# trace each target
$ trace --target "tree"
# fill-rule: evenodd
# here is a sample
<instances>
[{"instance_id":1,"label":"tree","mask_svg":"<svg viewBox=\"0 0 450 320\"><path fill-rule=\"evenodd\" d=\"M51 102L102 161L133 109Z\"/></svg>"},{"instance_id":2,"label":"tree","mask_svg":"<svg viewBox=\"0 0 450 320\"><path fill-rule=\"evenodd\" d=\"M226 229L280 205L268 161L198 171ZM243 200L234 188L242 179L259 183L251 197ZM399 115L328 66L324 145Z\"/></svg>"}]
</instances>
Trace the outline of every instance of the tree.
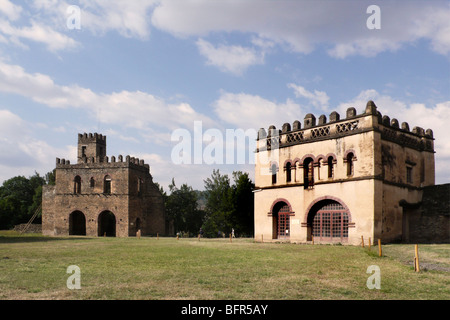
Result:
<instances>
[{"instance_id":1,"label":"tree","mask_svg":"<svg viewBox=\"0 0 450 320\"><path fill-rule=\"evenodd\" d=\"M220 231L221 232L230 233L232 228L231 217L233 211L232 196L232 190L230 186L230 181L227 175L221 175L219 170L213 170L211 177L204 180L205 185L206 203L205 208L206 214L203 229L207 237L216 237Z\"/></svg>"},{"instance_id":2,"label":"tree","mask_svg":"<svg viewBox=\"0 0 450 320\"><path fill-rule=\"evenodd\" d=\"M203 222L204 211L199 210L197 192L191 187L186 184L181 185L179 189L176 186L174 179L172 179L172 183L168 186L171 192L166 201L166 210L169 217L174 223L174 227L177 232L185 232L191 234L197 234Z\"/></svg>"},{"instance_id":3,"label":"tree","mask_svg":"<svg viewBox=\"0 0 450 320\"><path fill-rule=\"evenodd\" d=\"M250 179L248 173L244 173L240 171L233 172L233 185L231 185L227 175L221 175L219 170L213 170L211 177L204 180L205 184L206 202L206 215L203 227L206 235L212 237L216 237L220 231L229 234L234 229L236 234L248 236L252 235L254 229L253 214L254 202L253 193L254 185Z\"/></svg>"},{"instance_id":4,"label":"tree","mask_svg":"<svg viewBox=\"0 0 450 320\"><path fill-rule=\"evenodd\" d=\"M5 181L0 188L0 229L11 229L14 225L27 222L31 218L35 211L40 206L42 199L42 186L47 182L36 171L35 174L29 178L22 176L17 176Z\"/></svg>"},{"instance_id":5,"label":"tree","mask_svg":"<svg viewBox=\"0 0 450 320\"><path fill-rule=\"evenodd\" d=\"M254 188L254 183L250 179L248 173L245 173L238 171L233 173L234 186L232 186L233 192L233 210L232 219L236 234L243 235L252 236L254 232L254 196L253 192Z\"/></svg>"}]
</instances>

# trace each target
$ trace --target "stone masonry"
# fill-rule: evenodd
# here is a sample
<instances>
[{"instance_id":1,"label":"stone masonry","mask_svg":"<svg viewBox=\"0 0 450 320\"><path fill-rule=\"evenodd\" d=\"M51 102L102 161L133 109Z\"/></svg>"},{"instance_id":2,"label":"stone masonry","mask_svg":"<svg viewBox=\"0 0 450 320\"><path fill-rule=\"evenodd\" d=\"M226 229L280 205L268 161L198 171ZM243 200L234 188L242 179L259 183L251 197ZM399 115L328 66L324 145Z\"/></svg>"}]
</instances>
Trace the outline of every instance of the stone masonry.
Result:
<instances>
[{"instance_id":1,"label":"stone masonry","mask_svg":"<svg viewBox=\"0 0 450 320\"><path fill-rule=\"evenodd\" d=\"M157 186L153 183L149 165L134 157L122 156L107 158L106 153L106 136L99 134L78 134L78 155L76 164L71 164L69 160L56 158L56 184L52 186L45 186L43 191L42 212L42 231L44 235L71 235L133 237L139 229L142 235L169 235L173 233L172 226L166 216L163 198Z\"/></svg>"}]
</instances>

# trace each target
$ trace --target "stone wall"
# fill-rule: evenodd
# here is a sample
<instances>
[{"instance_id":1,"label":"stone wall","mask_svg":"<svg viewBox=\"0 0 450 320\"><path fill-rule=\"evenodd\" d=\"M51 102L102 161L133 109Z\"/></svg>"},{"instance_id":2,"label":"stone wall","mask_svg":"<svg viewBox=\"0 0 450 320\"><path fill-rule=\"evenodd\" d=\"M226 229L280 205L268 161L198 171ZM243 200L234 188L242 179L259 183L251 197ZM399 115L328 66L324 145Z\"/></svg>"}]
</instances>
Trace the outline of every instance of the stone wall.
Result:
<instances>
[{"instance_id":1,"label":"stone wall","mask_svg":"<svg viewBox=\"0 0 450 320\"><path fill-rule=\"evenodd\" d=\"M450 243L450 184L445 184L441 185L437 185L424 188L423 193L423 199L420 207L411 209L407 215L407 219L409 235L407 242L422 243Z\"/></svg>"},{"instance_id":2,"label":"stone wall","mask_svg":"<svg viewBox=\"0 0 450 320\"><path fill-rule=\"evenodd\" d=\"M30 224L28 228L25 233L41 233L42 231L42 225L40 224ZM28 224L21 224L14 226L13 230L17 232L22 232L22 231L26 226Z\"/></svg>"},{"instance_id":3,"label":"stone wall","mask_svg":"<svg viewBox=\"0 0 450 320\"><path fill-rule=\"evenodd\" d=\"M79 141L78 160L75 165L64 159L56 158L56 186L44 186L43 191L42 214L42 231L44 235L85 235L89 236L114 235L118 237L135 236L138 229L144 235L156 234L165 235L171 230L166 219L165 209L162 194L153 182L149 165L144 163L144 160L128 156L124 158L120 154L117 158L113 156L109 159L106 155L106 137L98 134L79 134Z\"/></svg>"}]
</instances>

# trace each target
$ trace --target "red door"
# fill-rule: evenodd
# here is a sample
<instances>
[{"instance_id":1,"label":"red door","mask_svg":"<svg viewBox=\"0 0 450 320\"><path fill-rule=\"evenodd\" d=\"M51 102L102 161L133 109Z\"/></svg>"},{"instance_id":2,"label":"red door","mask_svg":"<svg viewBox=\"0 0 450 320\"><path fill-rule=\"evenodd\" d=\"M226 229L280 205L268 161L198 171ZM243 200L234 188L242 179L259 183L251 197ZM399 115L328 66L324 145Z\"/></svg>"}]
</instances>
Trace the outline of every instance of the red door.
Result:
<instances>
[{"instance_id":1,"label":"red door","mask_svg":"<svg viewBox=\"0 0 450 320\"><path fill-rule=\"evenodd\" d=\"M313 219L312 232L315 240L327 242L344 242L348 240L348 214L344 207L340 204L336 202L336 203L327 204L318 210Z\"/></svg>"},{"instance_id":2,"label":"red door","mask_svg":"<svg viewBox=\"0 0 450 320\"><path fill-rule=\"evenodd\" d=\"M277 226L278 224L277 233L277 238L280 239L284 239L289 238L290 234L290 215L289 206L287 205L283 205L285 206L281 207L278 213L278 221Z\"/></svg>"}]
</instances>

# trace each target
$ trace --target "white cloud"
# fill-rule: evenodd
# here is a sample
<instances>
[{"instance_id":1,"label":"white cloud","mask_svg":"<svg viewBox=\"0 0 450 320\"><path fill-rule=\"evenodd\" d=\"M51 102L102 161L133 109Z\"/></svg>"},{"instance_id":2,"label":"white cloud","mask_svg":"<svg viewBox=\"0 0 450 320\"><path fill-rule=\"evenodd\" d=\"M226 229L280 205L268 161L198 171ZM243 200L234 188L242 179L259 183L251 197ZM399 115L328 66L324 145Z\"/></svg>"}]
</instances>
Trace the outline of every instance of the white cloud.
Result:
<instances>
[{"instance_id":1,"label":"white cloud","mask_svg":"<svg viewBox=\"0 0 450 320\"><path fill-rule=\"evenodd\" d=\"M238 128L245 129L259 129L261 126L267 129L270 125L274 125L278 128L290 119L296 119L302 112L301 106L288 99L285 103L277 103L263 98L259 96L242 93L236 94L232 93L222 92L221 96L213 104L214 110L220 119Z\"/></svg>"},{"instance_id":2,"label":"white cloud","mask_svg":"<svg viewBox=\"0 0 450 320\"><path fill-rule=\"evenodd\" d=\"M381 52L397 50L407 44L414 44L417 40L424 39L431 41L431 49L441 54L449 54L450 44L449 34L450 8L446 1L429 1L425 3L408 1L384 2L379 5L381 10L381 30L371 30L367 28L366 21L370 16L366 11L372 1L263 1L259 0L235 1L185 0L181 2L163 0L153 11L152 22L155 27L181 37L196 36L204 37L209 34L220 32L240 32L255 35L277 44L286 45L288 50L308 54L321 44L327 44L329 48L328 53L335 58L343 58L353 55L373 56Z\"/></svg>"},{"instance_id":3,"label":"white cloud","mask_svg":"<svg viewBox=\"0 0 450 320\"><path fill-rule=\"evenodd\" d=\"M161 98L145 92L137 91L123 91L106 94L102 93L96 93L89 89L77 85L63 86L56 84L49 76L38 73L32 74L28 73L20 66L7 64L0 61L0 91L18 94L50 107L59 108L83 108L94 118L103 123L114 124L141 129L150 125L171 130L181 127L191 127L194 121L202 121L205 126L214 126L215 122L207 116L197 112L188 104L183 102L177 103L169 103Z\"/></svg>"},{"instance_id":4,"label":"white cloud","mask_svg":"<svg viewBox=\"0 0 450 320\"><path fill-rule=\"evenodd\" d=\"M254 48L247 48L240 46L232 46L220 45L216 48L210 43L200 38L196 43L201 54L207 58L207 64L215 66L221 70L236 75L241 75L250 66L264 63L264 53L260 52L258 53Z\"/></svg>"},{"instance_id":5,"label":"white cloud","mask_svg":"<svg viewBox=\"0 0 450 320\"><path fill-rule=\"evenodd\" d=\"M133 37L142 39L146 39L150 34L150 9L160 1L152 0L128 1L118 0L81 0L82 22L82 28L86 28L94 32L104 33L108 31L114 30L125 37Z\"/></svg>"},{"instance_id":6,"label":"white cloud","mask_svg":"<svg viewBox=\"0 0 450 320\"><path fill-rule=\"evenodd\" d=\"M62 148L56 148L49 145L44 141L37 138L32 123L25 121L15 114L8 110L0 109L0 182L10 178L12 170L17 175L31 176L36 171L43 174L53 169L56 157L63 155L67 158L72 158L76 157L76 146L69 146Z\"/></svg>"},{"instance_id":7,"label":"white cloud","mask_svg":"<svg viewBox=\"0 0 450 320\"><path fill-rule=\"evenodd\" d=\"M450 52L450 6L447 1L447 7L438 8L432 7L423 9L423 15L421 19L417 19L413 22L412 31L419 38L429 39L431 42L432 49L436 52L447 56Z\"/></svg>"},{"instance_id":8,"label":"white cloud","mask_svg":"<svg viewBox=\"0 0 450 320\"><path fill-rule=\"evenodd\" d=\"M54 52L60 50L74 48L79 44L75 40L55 30L48 26L31 20L31 26L18 28L11 25L8 21L0 21L0 33L9 38L10 42L27 47L19 40L23 39L44 44L47 46L48 50Z\"/></svg>"},{"instance_id":9,"label":"white cloud","mask_svg":"<svg viewBox=\"0 0 450 320\"><path fill-rule=\"evenodd\" d=\"M319 108L323 110L327 110L328 108L329 98L326 92L322 91L314 90L314 92L310 92L303 87L292 83L287 85L289 86L288 87L293 89L294 91L295 96L299 98L301 97L305 98L309 101L311 105L317 108Z\"/></svg>"},{"instance_id":10,"label":"white cloud","mask_svg":"<svg viewBox=\"0 0 450 320\"><path fill-rule=\"evenodd\" d=\"M19 19L20 16L22 11L22 7L12 3L11 1L7 0L0 0L0 12L5 15L10 20L15 20Z\"/></svg>"}]
</instances>

